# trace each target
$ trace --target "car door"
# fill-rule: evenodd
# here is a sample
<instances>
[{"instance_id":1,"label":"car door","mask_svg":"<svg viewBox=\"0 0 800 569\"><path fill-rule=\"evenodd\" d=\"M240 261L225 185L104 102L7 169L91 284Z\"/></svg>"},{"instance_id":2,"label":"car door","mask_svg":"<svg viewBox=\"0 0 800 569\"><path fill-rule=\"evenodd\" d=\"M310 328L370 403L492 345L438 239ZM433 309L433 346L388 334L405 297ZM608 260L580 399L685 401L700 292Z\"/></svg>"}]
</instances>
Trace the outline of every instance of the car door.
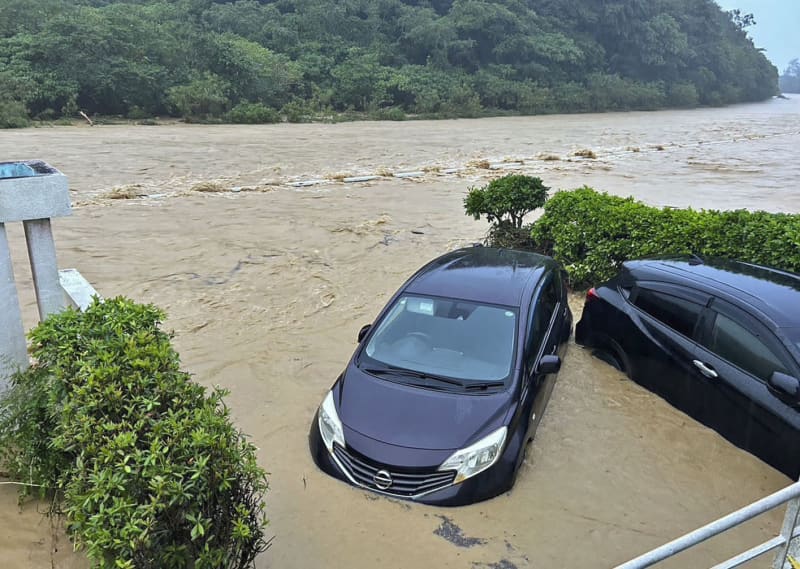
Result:
<instances>
[{"instance_id":1,"label":"car door","mask_svg":"<svg viewBox=\"0 0 800 569\"><path fill-rule=\"evenodd\" d=\"M562 334L562 313L565 300L561 298L561 283L554 272L544 283L537 298L530 311L526 336L524 358L525 380L523 384L523 400L530 400L527 407L530 418L528 436L532 437L540 421L554 385L555 375L537 373L538 362L543 355L557 354Z\"/></svg>"},{"instance_id":2,"label":"car door","mask_svg":"<svg viewBox=\"0 0 800 569\"><path fill-rule=\"evenodd\" d=\"M638 332L622 339L623 348L631 361L631 373L634 380L662 396L674 406L695 417L702 406L704 386L694 381L693 355L695 348L695 337L701 314L710 300L710 295L678 285L668 283L641 281L634 286L629 299L636 309L630 313Z\"/></svg>"},{"instance_id":3,"label":"car door","mask_svg":"<svg viewBox=\"0 0 800 569\"><path fill-rule=\"evenodd\" d=\"M769 386L768 381L774 371L796 376L797 371L790 356L770 328L753 315L721 299L714 299L710 306L693 362L696 375L704 377L709 388L706 394L703 422L713 428L731 442L761 458L794 478L798 476L798 462L800 418L797 410L786 397Z\"/></svg>"}]
</instances>

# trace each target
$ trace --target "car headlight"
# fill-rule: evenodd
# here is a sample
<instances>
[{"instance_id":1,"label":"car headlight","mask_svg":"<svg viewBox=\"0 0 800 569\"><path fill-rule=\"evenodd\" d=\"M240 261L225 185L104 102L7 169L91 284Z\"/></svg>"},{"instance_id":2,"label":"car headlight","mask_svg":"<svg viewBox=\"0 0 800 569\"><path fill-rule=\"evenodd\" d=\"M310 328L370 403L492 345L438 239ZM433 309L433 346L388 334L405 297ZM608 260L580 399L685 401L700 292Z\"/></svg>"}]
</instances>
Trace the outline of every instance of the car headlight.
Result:
<instances>
[{"instance_id":1,"label":"car headlight","mask_svg":"<svg viewBox=\"0 0 800 569\"><path fill-rule=\"evenodd\" d=\"M338 417L335 407L332 390L327 395L319 408L318 415L318 422L320 434L327 449L332 453L334 442L338 443L341 447L345 446L342 423Z\"/></svg>"},{"instance_id":2,"label":"car headlight","mask_svg":"<svg viewBox=\"0 0 800 569\"><path fill-rule=\"evenodd\" d=\"M497 460L502 452L507 433L507 427L503 426L474 444L455 452L439 467L439 471L450 470L456 470L457 474L453 483L457 484L491 467Z\"/></svg>"}]
</instances>

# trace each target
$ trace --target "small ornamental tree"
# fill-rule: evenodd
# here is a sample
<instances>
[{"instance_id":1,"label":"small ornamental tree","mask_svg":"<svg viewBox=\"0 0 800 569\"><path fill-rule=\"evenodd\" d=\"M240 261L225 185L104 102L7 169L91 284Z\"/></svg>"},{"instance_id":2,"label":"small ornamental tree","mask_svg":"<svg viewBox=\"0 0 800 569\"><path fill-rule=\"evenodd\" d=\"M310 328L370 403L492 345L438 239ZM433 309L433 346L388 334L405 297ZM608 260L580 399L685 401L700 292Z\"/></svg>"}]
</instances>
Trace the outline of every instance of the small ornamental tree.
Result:
<instances>
[{"instance_id":1,"label":"small ornamental tree","mask_svg":"<svg viewBox=\"0 0 800 569\"><path fill-rule=\"evenodd\" d=\"M550 188L545 186L540 178L523 175L515 175L511 174L494 180L482 188L471 188L464 201L465 213L479 220L483 214L491 224L498 226L509 226L519 230L522 226L524 216L534 210L543 206L547 198L547 193Z\"/></svg>"},{"instance_id":2,"label":"small ornamental tree","mask_svg":"<svg viewBox=\"0 0 800 569\"><path fill-rule=\"evenodd\" d=\"M523 220L525 215L545 204L549 188L545 186L540 178L523 175L512 174L494 180L483 187L470 189L464 200L465 213L479 220L483 214L491 225L486 240L487 244L496 247L527 249L531 248L530 230L523 227Z\"/></svg>"}]
</instances>

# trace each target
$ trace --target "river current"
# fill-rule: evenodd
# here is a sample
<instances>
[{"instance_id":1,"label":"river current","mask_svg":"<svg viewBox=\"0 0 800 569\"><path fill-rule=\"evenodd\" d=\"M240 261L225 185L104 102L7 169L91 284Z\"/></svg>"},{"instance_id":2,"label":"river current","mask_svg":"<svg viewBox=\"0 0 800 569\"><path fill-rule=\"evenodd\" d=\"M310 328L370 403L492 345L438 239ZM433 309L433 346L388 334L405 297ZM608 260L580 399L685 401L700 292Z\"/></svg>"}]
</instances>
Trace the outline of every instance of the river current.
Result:
<instances>
[{"instance_id":1,"label":"river current","mask_svg":"<svg viewBox=\"0 0 800 569\"><path fill-rule=\"evenodd\" d=\"M122 294L163 307L186 369L202 384L228 387L235 420L258 447L260 463L271 473L267 502L273 546L257 560L262 568L374 568L439 567L493 569L612 566L788 484L789 480L571 344L549 405L513 491L490 501L458 509L442 509L382 498L348 486L319 472L310 459L306 438L314 410L353 352L357 330L370 321L398 286L425 261L448 250L481 239L487 226L464 215L461 203L468 188L510 171L539 175L555 190L585 185L659 205L718 209L743 208L800 213L800 98L716 109L464 120L246 126L195 125L59 127L0 132L0 160L41 158L63 171L71 181L74 215L53 221L60 267L76 267L105 297ZM0 485L0 567L86 567L86 561L30 502L18 509L13 486ZM679 558L668 567L705 567L773 536L782 515L777 511ZM8 226L26 325L36 323L35 303L21 227ZM370 182L345 184L341 179L356 175L380 175ZM582 297L572 298L576 321L580 316ZM422 172L406 180L390 176L398 172ZM320 182L303 188L291 185L309 179ZM595 159L574 155L590 149Z\"/></svg>"}]
</instances>

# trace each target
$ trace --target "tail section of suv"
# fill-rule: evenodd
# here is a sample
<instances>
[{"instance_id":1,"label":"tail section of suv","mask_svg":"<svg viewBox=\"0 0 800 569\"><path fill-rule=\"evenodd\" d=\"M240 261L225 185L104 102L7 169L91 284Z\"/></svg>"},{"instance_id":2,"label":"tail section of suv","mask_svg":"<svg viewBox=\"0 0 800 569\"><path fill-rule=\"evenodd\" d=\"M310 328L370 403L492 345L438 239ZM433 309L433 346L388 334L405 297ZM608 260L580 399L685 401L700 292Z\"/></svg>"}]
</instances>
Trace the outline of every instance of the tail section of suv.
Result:
<instances>
[{"instance_id":1,"label":"tail section of suv","mask_svg":"<svg viewBox=\"0 0 800 569\"><path fill-rule=\"evenodd\" d=\"M675 406L794 479L800 475L800 275L735 261L691 257L641 260L624 263L618 276L588 292L582 317L576 328L576 342L592 348L598 356L627 373L636 382L653 391Z\"/></svg>"}]
</instances>

